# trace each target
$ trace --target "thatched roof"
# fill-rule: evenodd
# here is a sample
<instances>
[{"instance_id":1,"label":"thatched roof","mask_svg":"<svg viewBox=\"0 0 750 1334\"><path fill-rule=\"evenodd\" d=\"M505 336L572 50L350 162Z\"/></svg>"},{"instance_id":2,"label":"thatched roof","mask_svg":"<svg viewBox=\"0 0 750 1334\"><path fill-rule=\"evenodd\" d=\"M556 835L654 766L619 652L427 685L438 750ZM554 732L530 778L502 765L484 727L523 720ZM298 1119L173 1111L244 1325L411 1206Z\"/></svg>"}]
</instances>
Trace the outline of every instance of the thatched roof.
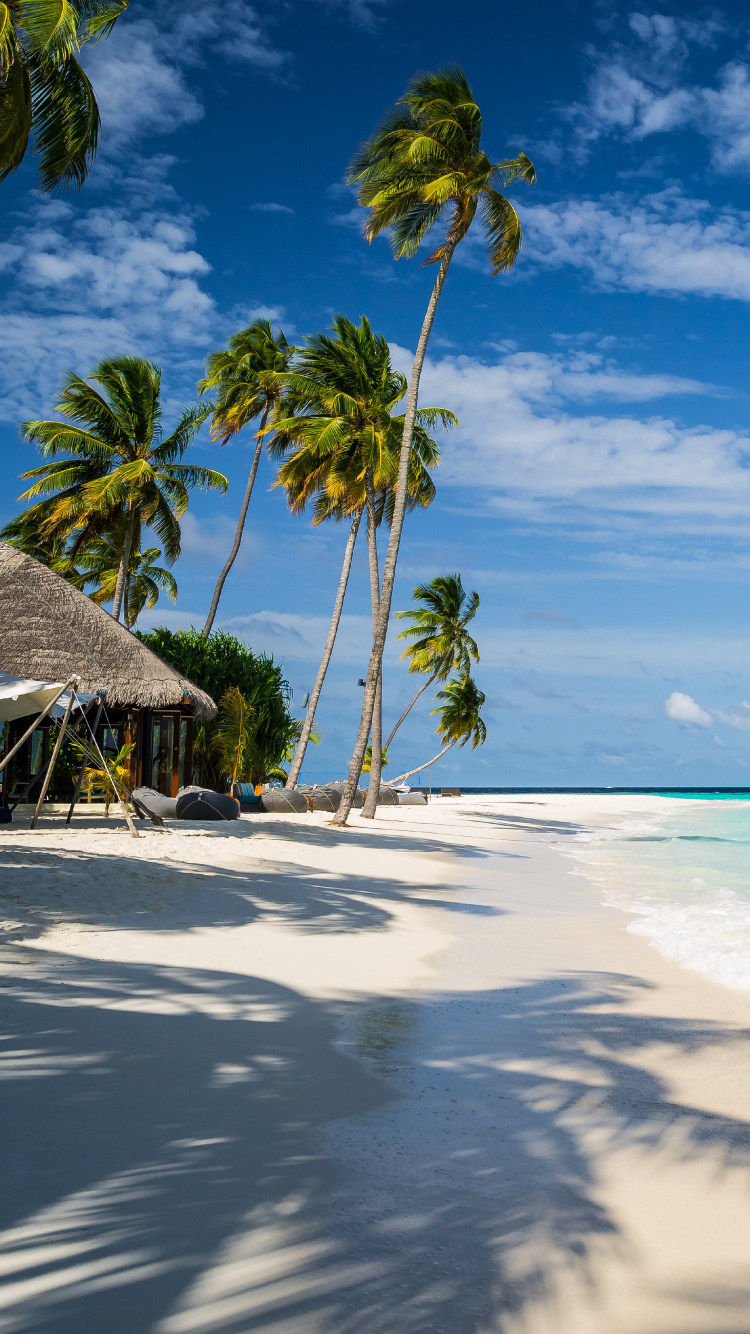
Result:
<instances>
[{"instance_id":1,"label":"thatched roof","mask_svg":"<svg viewBox=\"0 0 750 1334\"><path fill-rule=\"evenodd\" d=\"M205 719L216 716L216 706L209 696L164 661L88 597L45 566L6 543L0 542L0 670L22 677L45 681L65 681L72 673L81 676L81 691L92 692L101 686L107 689L107 702L113 705L150 708L191 707L196 718Z\"/></svg>"}]
</instances>

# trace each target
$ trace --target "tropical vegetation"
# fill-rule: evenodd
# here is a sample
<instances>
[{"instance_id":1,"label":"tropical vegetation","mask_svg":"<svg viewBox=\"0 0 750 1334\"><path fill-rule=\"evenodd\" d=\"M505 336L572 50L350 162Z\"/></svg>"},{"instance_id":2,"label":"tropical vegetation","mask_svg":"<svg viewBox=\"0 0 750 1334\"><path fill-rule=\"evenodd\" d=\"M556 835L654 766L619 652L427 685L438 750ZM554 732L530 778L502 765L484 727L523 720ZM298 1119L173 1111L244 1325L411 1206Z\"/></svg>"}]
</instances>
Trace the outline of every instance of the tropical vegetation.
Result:
<instances>
[{"instance_id":1,"label":"tropical vegetation","mask_svg":"<svg viewBox=\"0 0 750 1334\"><path fill-rule=\"evenodd\" d=\"M0 181L20 166L32 144L38 163L38 189L45 193L58 188L78 188L84 183L99 143L100 115L91 84L77 57L81 47L108 36L120 15L128 8L126 0L53 0L11 0L0 4Z\"/></svg>"},{"instance_id":2,"label":"tropical vegetation","mask_svg":"<svg viewBox=\"0 0 750 1334\"><path fill-rule=\"evenodd\" d=\"M302 513L310 502L315 525L329 519L347 519L351 525L329 632L287 784L297 783L338 629L361 515L366 512L373 626L378 616L380 588L376 532L383 520L390 524L395 501L394 488L405 419L396 410L406 391L406 378L393 368L386 338L375 334L365 316L358 326L341 314L334 316L330 332L308 338L291 371L283 376L285 396L275 423L271 453L282 461L276 485L284 487L291 512ZM413 432L406 507L429 506L436 492L429 473L439 463L439 448L428 432L437 425L447 428L457 424L455 416L445 408L421 408ZM371 774L371 798L376 801L380 769L377 759L382 750L380 730L382 683L378 683L372 724L376 763Z\"/></svg>"},{"instance_id":3,"label":"tropical vegetation","mask_svg":"<svg viewBox=\"0 0 750 1334\"><path fill-rule=\"evenodd\" d=\"M414 607L394 613L398 619L411 622L399 635L398 639L410 641L400 657L409 663L409 673L427 676L393 727L385 744L387 750L396 733L423 692L437 680L445 681L453 670L467 676L472 664L480 661L477 644L466 628L479 608L479 595L476 591L466 594L459 573L437 576L427 584L418 585L413 592Z\"/></svg>"},{"instance_id":4,"label":"tropical vegetation","mask_svg":"<svg viewBox=\"0 0 750 1334\"><path fill-rule=\"evenodd\" d=\"M145 644L220 703L219 717L212 721L195 724L194 760L200 781L204 786L223 789L235 773L234 781L264 783L270 778L287 778L283 766L298 738L300 723L291 713L291 692L280 665L267 655L254 653L234 636L224 631L214 632L206 637L197 629L176 631L161 628L137 635Z\"/></svg>"},{"instance_id":5,"label":"tropical vegetation","mask_svg":"<svg viewBox=\"0 0 750 1334\"><path fill-rule=\"evenodd\" d=\"M484 743L486 736L486 727L480 713L486 697L469 674L465 673L448 682L444 689L437 692L436 698L442 702L430 714L438 715L439 721L436 730L441 742L441 750L426 762L397 776L392 782L398 783L438 762L457 743L461 748L471 739L473 749Z\"/></svg>"},{"instance_id":6,"label":"tropical vegetation","mask_svg":"<svg viewBox=\"0 0 750 1334\"><path fill-rule=\"evenodd\" d=\"M120 619L131 554L143 527L152 528L160 539L167 564L173 564L181 550L180 518L186 513L191 489L227 491L227 478L213 470L181 461L211 407L186 407L172 432L165 438L162 421L160 368L143 357L122 356L101 361L87 381L71 371L66 377L56 410L66 419L28 421L21 426L24 439L35 444L46 461L21 475L33 485L19 498L36 502L12 525L11 537L32 533L36 539L70 543L66 554L74 561L79 552L101 536L121 534L118 571L113 592L113 616Z\"/></svg>"},{"instance_id":7,"label":"tropical vegetation","mask_svg":"<svg viewBox=\"0 0 750 1334\"><path fill-rule=\"evenodd\" d=\"M69 371L56 406L58 419L26 421L22 437L40 450L42 464L24 472L26 508L6 525L0 536L51 567L132 628L165 595L175 601L178 587L171 569L181 552L181 524L193 490L227 492L224 474L184 459L208 419L212 441L224 447L247 431L253 453L231 547L217 580L202 631L152 630L140 638L219 702L219 718L196 728L193 754L206 785L285 778L288 787L298 784L309 741L317 742L315 717L338 632L362 519L366 526L372 637L358 732L336 823L345 825L361 772L371 776L363 815L374 816L382 771L395 736L424 692L436 684L442 749L484 741L483 696L470 673L480 654L469 629L479 607L479 593L465 591L459 573L440 575L415 587L412 607L394 614L404 622L402 659L420 685L384 740L382 657L391 611L398 553L407 512L430 505L436 494L432 474L441 459L435 432L459 424L448 408L418 406L419 385L435 314L452 258L476 217L483 229L492 274L511 269L523 243L519 219L505 191L516 182L533 183L535 168L524 153L494 162L482 148L482 116L463 70L453 66L414 77L403 97L354 157L348 177L366 214L365 235L370 242L387 233L396 260L425 252L424 264L437 267L409 378L394 367L387 341L363 315L357 323L338 313L328 330L308 336L298 349L266 318L254 320L208 356L195 403L184 406L172 428L164 426L160 367L141 355L104 358L86 378ZM290 690L280 665L214 626L227 579L239 554L264 449L278 467L273 486L283 490L291 515L311 514L313 527L329 521L347 526L347 539L325 647L302 720L292 716ZM0 178L20 162L10 158L12 91L27 68L32 98L47 106L45 127L31 108L45 186L82 181L96 139L75 140L77 45L106 34L126 4L84 0L75 14L66 0L55 1L60 31L53 41L47 0L6 6L0 1ZM383 569L378 539L383 526L389 531ZM97 117L89 101L90 127Z\"/></svg>"}]
</instances>

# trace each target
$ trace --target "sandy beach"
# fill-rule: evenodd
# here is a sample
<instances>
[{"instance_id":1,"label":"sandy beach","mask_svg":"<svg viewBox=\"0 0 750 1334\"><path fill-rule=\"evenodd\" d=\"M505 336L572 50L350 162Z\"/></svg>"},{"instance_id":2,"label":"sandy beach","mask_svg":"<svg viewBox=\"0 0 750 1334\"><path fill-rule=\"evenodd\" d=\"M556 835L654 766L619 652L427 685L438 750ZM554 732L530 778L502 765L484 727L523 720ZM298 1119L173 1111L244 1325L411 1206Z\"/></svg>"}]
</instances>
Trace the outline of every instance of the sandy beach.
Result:
<instances>
[{"instance_id":1,"label":"sandy beach","mask_svg":"<svg viewBox=\"0 0 750 1334\"><path fill-rule=\"evenodd\" d=\"M666 958L628 927L629 915L607 906L575 852L585 832L654 814L665 805L656 797L539 796L436 799L429 808L384 809L375 824L352 817L351 830L333 830L324 815L246 817L236 824L146 827L135 842L116 818L78 817L69 831L50 816L33 833L20 822L0 834L0 915L6 924L0 978L4 1172L0 1224L0 1334L209 1334L745 1334L750 1328L750 992L718 985Z\"/></svg>"}]
</instances>

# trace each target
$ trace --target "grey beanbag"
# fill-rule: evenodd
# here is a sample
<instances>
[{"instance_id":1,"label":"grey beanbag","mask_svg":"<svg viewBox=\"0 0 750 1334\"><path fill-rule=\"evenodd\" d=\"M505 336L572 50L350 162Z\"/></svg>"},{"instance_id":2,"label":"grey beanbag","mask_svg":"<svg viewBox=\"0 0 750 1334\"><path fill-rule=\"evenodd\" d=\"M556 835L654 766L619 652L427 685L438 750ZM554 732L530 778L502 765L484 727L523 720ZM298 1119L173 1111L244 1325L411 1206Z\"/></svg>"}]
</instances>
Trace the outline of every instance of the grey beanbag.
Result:
<instances>
[{"instance_id":1,"label":"grey beanbag","mask_svg":"<svg viewBox=\"0 0 750 1334\"><path fill-rule=\"evenodd\" d=\"M396 806L399 804L399 796L395 789L384 784L380 788L377 805Z\"/></svg>"},{"instance_id":2,"label":"grey beanbag","mask_svg":"<svg viewBox=\"0 0 750 1334\"><path fill-rule=\"evenodd\" d=\"M177 818L182 820L215 821L238 819L240 813L238 803L232 796L208 790L183 791L176 800L176 810Z\"/></svg>"},{"instance_id":3,"label":"grey beanbag","mask_svg":"<svg viewBox=\"0 0 750 1334\"><path fill-rule=\"evenodd\" d=\"M296 789L271 789L262 793L260 804L261 810L267 813L308 813L309 809L305 794Z\"/></svg>"},{"instance_id":4,"label":"grey beanbag","mask_svg":"<svg viewBox=\"0 0 750 1334\"><path fill-rule=\"evenodd\" d=\"M161 818L177 818L177 799L168 797L153 789L144 786L134 790L132 796L147 813L155 815Z\"/></svg>"},{"instance_id":5,"label":"grey beanbag","mask_svg":"<svg viewBox=\"0 0 750 1334\"><path fill-rule=\"evenodd\" d=\"M399 805L427 805L427 793L413 790L408 792L398 792L398 799Z\"/></svg>"},{"instance_id":6,"label":"grey beanbag","mask_svg":"<svg viewBox=\"0 0 750 1334\"><path fill-rule=\"evenodd\" d=\"M358 787L355 796L352 806L353 809L360 809L363 808L366 790ZM327 785L329 790L335 790L342 795L345 785L344 781L337 781Z\"/></svg>"},{"instance_id":7,"label":"grey beanbag","mask_svg":"<svg viewBox=\"0 0 750 1334\"><path fill-rule=\"evenodd\" d=\"M313 810L327 811L332 813L338 810L341 800L341 793L336 787L320 786L310 790L309 794L312 800Z\"/></svg>"}]
</instances>

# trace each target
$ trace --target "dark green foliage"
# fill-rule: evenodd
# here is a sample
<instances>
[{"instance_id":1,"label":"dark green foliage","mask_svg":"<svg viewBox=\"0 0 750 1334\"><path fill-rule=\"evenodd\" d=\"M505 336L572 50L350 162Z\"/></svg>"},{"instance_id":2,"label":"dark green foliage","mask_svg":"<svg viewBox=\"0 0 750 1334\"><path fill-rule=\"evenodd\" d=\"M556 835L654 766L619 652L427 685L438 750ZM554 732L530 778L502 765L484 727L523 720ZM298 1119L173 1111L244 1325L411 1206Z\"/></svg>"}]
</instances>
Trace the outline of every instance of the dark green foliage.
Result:
<instances>
[{"instance_id":1,"label":"dark green foliage","mask_svg":"<svg viewBox=\"0 0 750 1334\"><path fill-rule=\"evenodd\" d=\"M159 628L147 633L138 633L138 637L150 648L211 696L217 704L232 687L241 692L253 712L252 745L248 748L251 757L247 781L261 782L280 765L297 736L299 725L289 712L291 690L280 666L270 656L254 653L233 635L223 631L214 632L206 638L196 629L176 631ZM218 723L214 721L196 726L195 747L196 760L201 766L201 782L221 789L226 776L214 750L213 741Z\"/></svg>"}]
</instances>

